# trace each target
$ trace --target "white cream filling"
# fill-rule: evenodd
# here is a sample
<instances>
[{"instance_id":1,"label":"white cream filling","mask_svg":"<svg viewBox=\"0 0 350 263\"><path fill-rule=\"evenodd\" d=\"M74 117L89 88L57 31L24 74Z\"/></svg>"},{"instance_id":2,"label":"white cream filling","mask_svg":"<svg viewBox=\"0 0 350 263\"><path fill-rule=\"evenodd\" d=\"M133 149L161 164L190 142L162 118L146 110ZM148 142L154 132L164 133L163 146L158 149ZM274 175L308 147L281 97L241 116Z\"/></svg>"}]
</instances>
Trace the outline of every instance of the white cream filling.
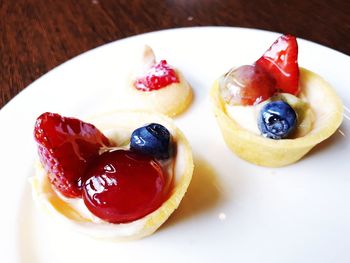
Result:
<instances>
[{"instance_id":1,"label":"white cream filling","mask_svg":"<svg viewBox=\"0 0 350 263\"><path fill-rule=\"evenodd\" d=\"M265 103L261 103L255 106L232 106L228 104L225 105L227 114L235 121L244 129L255 134L261 134L257 124L258 116L259 113L261 109Z\"/></svg>"},{"instance_id":2,"label":"white cream filling","mask_svg":"<svg viewBox=\"0 0 350 263\"><path fill-rule=\"evenodd\" d=\"M256 105L248 106L233 106L225 103L225 109L230 118L231 118L244 129L255 134L260 135L261 133L258 127L258 116L263 106L268 103L272 101L277 99L281 99L287 102L296 111L298 118L298 123L293 137L301 137L305 135L312 130L313 124L315 120L314 114L308 103L297 97L290 94L280 93L269 99Z\"/></svg>"},{"instance_id":3,"label":"white cream filling","mask_svg":"<svg viewBox=\"0 0 350 263\"><path fill-rule=\"evenodd\" d=\"M96 223L104 223L105 221L97 217L90 212L84 203L82 198L68 198L64 196L59 192L57 191L52 187L52 194L54 194L58 196L63 202L67 204L77 212L82 217L88 220L89 221ZM38 164L36 168L36 178L38 181L39 185L43 186L47 184L48 182L47 174L46 172L38 161ZM41 197L46 198L46 195Z\"/></svg>"}]
</instances>

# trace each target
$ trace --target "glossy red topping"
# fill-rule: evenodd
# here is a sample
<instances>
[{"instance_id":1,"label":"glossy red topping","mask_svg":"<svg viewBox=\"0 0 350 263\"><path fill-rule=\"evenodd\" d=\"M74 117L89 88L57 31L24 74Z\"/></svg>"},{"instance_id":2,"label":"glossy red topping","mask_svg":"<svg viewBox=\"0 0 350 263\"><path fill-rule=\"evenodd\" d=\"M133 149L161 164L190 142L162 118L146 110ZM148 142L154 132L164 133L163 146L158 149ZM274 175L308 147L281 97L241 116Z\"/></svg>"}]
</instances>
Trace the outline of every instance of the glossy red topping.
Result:
<instances>
[{"instance_id":1,"label":"glossy red topping","mask_svg":"<svg viewBox=\"0 0 350 263\"><path fill-rule=\"evenodd\" d=\"M146 75L136 80L135 85L136 89L143 91L149 91L158 90L167 86L173 83L179 83L179 80L173 68L172 68L167 64L166 60L162 60L157 64L156 64L150 68Z\"/></svg>"},{"instance_id":2,"label":"glossy red topping","mask_svg":"<svg viewBox=\"0 0 350 263\"><path fill-rule=\"evenodd\" d=\"M139 219L157 209L165 199L166 195L164 190L166 181L160 164L150 157L134 152L123 150L118 150L111 152L105 152L89 167L83 187L83 198L86 206L96 216L106 221L113 223L123 223L133 221Z\"/></svg>"},{"instance_id":3,"label":"glossy red topping","mask_svg":"<svg viewBox=\"0 0 350 263\"><path fill-rule=\"evenodd\" d=\"M46 171L53 186L66 197L81 197L81 179L85 171L88 162L99 155L99 151L101 147L110 145L109 140L92 124L86 123L74 118L63 117L57 114L46 112L37 118L34 130L35 139L38 145L38 151L41 163Z\"/></svg>"},{"instance_id":4,"label":"glossy red topping","mask_svg":"<svg viewBox=\"0 0 350 263\"><path fill-rule=\"evenodd\" d=\"M257 66L253 65L244 65L233 70L227 73L224 78L224 82L221 86L221 92L222 96L226 103L233 105L253 105L261 102L269 98L276 92L274 79L264 70Z\"/></svg>"},{"instance_id":5,"label":"glossy red topping","mask_svg":"<svg viewBox=\"0 0 350 263\"><path fill-rule=\"evenodd\" d=\"M276 81L276 87L283 92L289 93L295 95L299 94L299 77L298 54L298 47L297 42L295 37L290 35L283 35L276 40L272 45L264 54L260 59L256 61L256 65L260 66L262 68L272 75Z\"/></svg>"}]
</instances>

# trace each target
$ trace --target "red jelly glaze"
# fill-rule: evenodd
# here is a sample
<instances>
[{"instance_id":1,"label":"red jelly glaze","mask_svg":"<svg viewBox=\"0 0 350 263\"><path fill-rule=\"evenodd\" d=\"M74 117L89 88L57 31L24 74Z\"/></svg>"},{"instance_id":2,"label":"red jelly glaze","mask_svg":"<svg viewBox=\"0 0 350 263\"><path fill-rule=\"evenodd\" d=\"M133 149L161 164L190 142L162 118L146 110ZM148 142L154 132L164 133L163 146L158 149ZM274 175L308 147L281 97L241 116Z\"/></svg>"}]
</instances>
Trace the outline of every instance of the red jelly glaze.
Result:
<instances>
[{"instance_id":1,"label":"red jelly glaze","mask_svg":"<svg viewBox=\"0 0 350 263\"><path fill-rule=\"evenodd\" d=\"M168 65L166 60L161 60L159 63L150 68L146 75L136 80L135 84L134 84L136 89L143 91L149 91L158 90L163 88L173 83L179 83L179 80L175 72L175 70Z\"/></svg>"},{"instance_id":2,"label":"red jelly glaze","mask_svg":"<svg viewBox=\"0 0 350 263\"><path fill-rule=\"evenodd\" d=\"M152 158L138 153L125 150L118 150L110 152L106 152L99 156L89 168L83 187L83 200L88 209L96 216L106 221L113 223L124 223L136 220L145 216L160 207L166 198L165 188L166 184L166 179L159 163Z\"/></svg>"},{"instance_id":3,"label":"red jelly glaze","mask_svg":"<svg viewBox=\"0 0 350 263\"><path fill-rule=\"evenodd\" d=\"M81 197L81 179L89 162L98 156L100 148L106 146L110 146L109 140L92 124L86 123L74 118L63 117L58 114L46 112L38 117L34 129L34 136L37 143L40 160L47 173L52 185L62 194L67 197Z\"/></svg>"}]
</instances>

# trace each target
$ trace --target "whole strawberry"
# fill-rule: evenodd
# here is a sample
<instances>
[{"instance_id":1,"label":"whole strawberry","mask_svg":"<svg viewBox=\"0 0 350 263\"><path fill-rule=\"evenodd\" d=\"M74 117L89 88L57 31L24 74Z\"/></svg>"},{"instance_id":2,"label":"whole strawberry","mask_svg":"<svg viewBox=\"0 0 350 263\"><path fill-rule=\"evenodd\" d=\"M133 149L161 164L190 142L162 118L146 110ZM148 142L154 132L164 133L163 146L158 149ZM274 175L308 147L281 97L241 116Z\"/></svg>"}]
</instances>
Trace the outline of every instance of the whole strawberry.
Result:
<instances>
[{"instance_id":1,"label":"whole strawberry","mask_svg":"<svg viewBox=\"0 0 350 263\"><path fill-rule=\"evenodd\" d=\"M34 130L34 136L38 146L38 151L41 163L48 174L51 183L60 193L67 197L81 197L81 190L82 184L81 179L84 174L89 161L97 157L101 147L111 146L109 140L92 124L86 123L74 118L63 117L58 114L46 112L41 115L37 118Z\"/></svg>"}]
</instances>

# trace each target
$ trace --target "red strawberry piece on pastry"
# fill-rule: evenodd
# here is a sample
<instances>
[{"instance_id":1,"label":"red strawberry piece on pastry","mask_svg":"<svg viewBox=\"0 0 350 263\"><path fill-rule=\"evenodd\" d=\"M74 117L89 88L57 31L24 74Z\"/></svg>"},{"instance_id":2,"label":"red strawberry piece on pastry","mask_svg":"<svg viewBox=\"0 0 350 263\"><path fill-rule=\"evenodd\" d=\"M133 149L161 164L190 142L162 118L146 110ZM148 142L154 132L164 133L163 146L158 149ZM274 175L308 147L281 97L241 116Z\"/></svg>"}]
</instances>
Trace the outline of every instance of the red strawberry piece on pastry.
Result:
<instances>
[{"instance_id":1,"label":"red strawberry piece on pastry","mask_svg":"<svg viewBox=\"0 0 350 263\"><path fill-rule=\"evenodd\" d=\"M299 77L298 54L298 47L297 42L295 37L291 35L283 35L276 40L272 45L264 54L261 58L257 60L255 64L259 66L269 73L276 81L276 86L280 91L296 95L299 93Z\"/></svg>"},{"instance_id":2,"label":"red strawberry piece on pastry","mask_svg":"<svg viewBox=\"0 0 350 263\"><path fill-rule=\"evenodd\" d=\"M93 125L74 118L63 117L58 114L46 112L39 116L36 121L34 131L34 136L38 146L38 151L40 160L45 170L48 174L51 184L62 194L67 197L81 197L81 179L85 172L87 166L90 161L98 156L101 147L105 147L110 145L109 140Z\"/></svg>"},{"instance_id":3,"label":"red strawberry piece on pastry","mask_svg":"<svg viewBox=\"0 0 350 263\"><path fill-rule=\"evenodd\" d=\"M161 60L160 62L152 66L145 75L141 77L136 80L134 86L135 84L136 89L143 91L149 91L158 90L167 86L173 83L179 83L179 79L177 75L176 74L175 70L168 65L166 60Z\"/></svg>"}]
</instances>

